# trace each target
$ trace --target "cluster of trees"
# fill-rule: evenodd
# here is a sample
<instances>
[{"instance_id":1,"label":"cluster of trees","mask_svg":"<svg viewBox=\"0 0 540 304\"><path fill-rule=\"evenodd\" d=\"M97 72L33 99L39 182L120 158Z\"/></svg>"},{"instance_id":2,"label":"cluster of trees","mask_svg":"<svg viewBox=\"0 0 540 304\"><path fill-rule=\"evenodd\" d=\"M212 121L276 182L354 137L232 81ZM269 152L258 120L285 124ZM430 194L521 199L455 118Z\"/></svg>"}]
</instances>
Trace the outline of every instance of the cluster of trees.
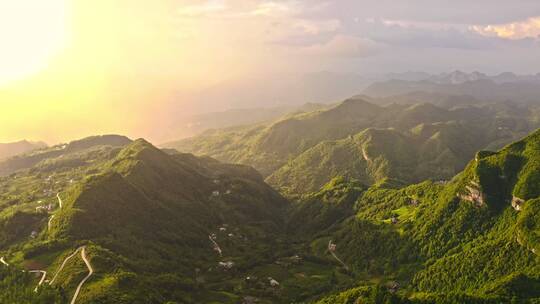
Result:
<instances>
[{"instance_id":1,"label":"cluster of trees","mask_svg":"<svg viewBox=\"0 0 540 304\"><path fill-rule=\"evenodd\" d=\"M0 303L34 304L58 304L67 303L67 298L61 289L51 287L46 284L39 288L38 293L34 292L34 287L38 280L32 274L23 272L17 269L0 265L0 293Z\"/></svg>"}]
</instances>

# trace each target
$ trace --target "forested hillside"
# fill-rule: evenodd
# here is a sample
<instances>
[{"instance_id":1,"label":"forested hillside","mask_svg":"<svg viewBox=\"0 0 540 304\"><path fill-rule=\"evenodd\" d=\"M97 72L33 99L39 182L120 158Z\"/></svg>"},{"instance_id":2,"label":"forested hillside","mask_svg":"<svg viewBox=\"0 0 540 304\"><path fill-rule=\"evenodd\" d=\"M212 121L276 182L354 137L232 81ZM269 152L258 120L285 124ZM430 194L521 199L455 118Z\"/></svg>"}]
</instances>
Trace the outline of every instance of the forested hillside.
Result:
<instances>
[{"instance_id":1,"label":"forested hillside","mask_svg":"<svg viewBox=\"0 0 540 304\"><path fill-rule=\"evenodd\" d=\"M522 140L508 146L498 152L479 152L465 170L448 183L437 183L427 182L398 189L390 189L383 186L370 188L359 197L354 206L354 215L333 226L312 242L326 242L326 238L332 238L349 268L365 274L367 286L350 290L324 299L318 303L354 303L359 297L368 303L383 303L383 299L391 299L389 303L500 303L537 302L539 298L540 271L538 213L540 158L540 130ZM377 277L377 284L372 284L372 277Z\"/></svg>"},{"instance_id":2,"label":"forested hillside","mask_svg":"<svg viewBox=\"0 0 540 304\"><path fill-rule=\"evenodd\" d=\"M539 303L540 249L538 216L540 197L540 130L496 152L480 151L475 154L463 171L447 181L427 181L405 185L397 178L381 178L371 185L355 177L338 175L316 190L289 202L267 184L258 172L248 166L223 164L211 158L160 150L141 139L119 146L99 142L81 147L64 162L67 154L45 159L36 165L1 178L0 217L0 242L2 301L17 299L22 303L65 303L75 298L77 303L359 303ZM387 140L393 143L403 135L396 131L369 129L364 134L392 132L394 137Z\"/></svg>"},{"instance_id":3,"label":"forested hillside","mask_svg":"<svg viewBox=\"0 0 540 304\"><path fill-rule=\"evenodd\" d=\"M386 178L396 179L405 185L427 179L436 180L446 180L461 171L477 150L485 149L498 149L539 127L537 108L503 103L482 105L464 105L448 108L427 103L410 105L404 104L391 104L383 107L353 97L329 109L291 116L268 125L247 126L206 132L199 136L166 145L184 152L211 156L225 162L240 163L253 166L266 177L268 182L289 195L303 194L316 190L336 176L341 175L358 179L366 184L373 184Z\"/></svg>"}]
</instances>

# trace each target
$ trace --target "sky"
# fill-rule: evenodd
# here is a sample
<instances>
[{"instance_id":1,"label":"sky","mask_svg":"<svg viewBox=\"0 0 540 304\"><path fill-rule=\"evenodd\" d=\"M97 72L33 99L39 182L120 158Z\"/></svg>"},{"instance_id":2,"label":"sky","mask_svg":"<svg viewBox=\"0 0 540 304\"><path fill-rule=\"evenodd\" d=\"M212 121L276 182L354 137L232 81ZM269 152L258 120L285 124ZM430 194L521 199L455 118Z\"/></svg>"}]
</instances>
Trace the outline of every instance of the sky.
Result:
<instances>
[{"instance_id":1,"label":"sky","mask_svg":"<svg viewBox=\"0 0 540 304\"><path fill-rule=\"evenodd\" d=\"M172 139L181 120L189 114L241 106L262 106L277 103L318 101L316 96L303 93L313 89L305 79L322 73L329 78L340 79L354 75L369 77L391 72L422 71L437 73L455 70L478 71L492 74L508 71L524 74L540 72L540 3L536 0L453 0L342 0L338 1L316 0L276 1L249 0L92 0L0 0L0 142L28 139L56 143L95 134L114 133L124 134L133 138L144 137L156 142ZM333 92L326 97L340 98L345 93ZM290 89L290 83L303 83Z\"/></svg>"}]
</instances>

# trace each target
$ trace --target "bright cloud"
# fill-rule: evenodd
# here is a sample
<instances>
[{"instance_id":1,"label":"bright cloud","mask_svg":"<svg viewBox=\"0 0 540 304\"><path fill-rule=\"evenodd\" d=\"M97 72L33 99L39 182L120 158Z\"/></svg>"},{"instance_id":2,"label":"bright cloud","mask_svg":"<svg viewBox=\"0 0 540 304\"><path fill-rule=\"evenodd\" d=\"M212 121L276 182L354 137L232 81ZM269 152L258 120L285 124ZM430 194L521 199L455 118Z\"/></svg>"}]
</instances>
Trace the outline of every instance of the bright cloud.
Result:
<instances>
[{"instance_id":1,"label":"bright cloud","mask_svg":"<svg viewBox=\"0 0 540 304\"><path fill-rule=\"evenodd\" d=\"M272 2L263 2L265 3L260 3L252 12L251 10L251 14L257 16L257 15L270 16L282 16L291 13L292 7L284 3Z\"/></svg>"},{"instance_id":2,"label":"bright cloud","mask_svg":"<svg viewBox=\"0 0 540 304\"><path fill-rule=\"evenodd\" d=\"M185 17L196 17L223 11L227 8L223 0L209 0L202 4L194 5L183 6L178 9L178 14Z\"/></svg>"},{"instance_id":3,"label":"bright cloud","mask_svg":"<svg viewBox=\"0 0 540 304\"><path fill-rule=\"evenodd\" d=\"M540 38L540 17L534 17L523 21L514 22L505 24L494 25L480 26L479 25L471 26L471 30L485 36L496 37L515 40L527 38Z\"/></svg>"}]
</instances>

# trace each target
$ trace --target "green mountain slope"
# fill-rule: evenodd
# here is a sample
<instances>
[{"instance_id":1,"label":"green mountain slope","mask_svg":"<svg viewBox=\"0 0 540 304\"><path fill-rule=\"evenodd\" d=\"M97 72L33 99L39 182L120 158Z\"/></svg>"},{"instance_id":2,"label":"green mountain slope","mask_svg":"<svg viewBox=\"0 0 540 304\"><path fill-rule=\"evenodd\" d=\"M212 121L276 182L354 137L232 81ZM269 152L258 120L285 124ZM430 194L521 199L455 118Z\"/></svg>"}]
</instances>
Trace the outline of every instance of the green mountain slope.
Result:
<instances>
[{"instance_id":1,"label":"green mountain slope","mask_svg":"<svg viewBox=\"0 0 540 304\"><path fill-rule=\"evenodd\" d=\"M477 151L492 144L495 137L491 135L488 128L474 125L470 122L461 122L451 121L446 123L423 123L404 131L397 129L367 129L353 136L335 141L324 141L296 157L267 178L268 182L284 193L291 195L315 191L336 176L343 176L356 179L367 185L379 183L387 179L392 179L404 184L410 184L429 179L437 181L449 179L462 170Z\"/></svg>"},{"instance_id":2,"label":"green mountain slope","mask_svg":"<svg viewBox=\"0 0 540 304\"><path fill-rule=\"evenodd\" d=\"M75 153L94 148L98 148L101 146L122 146L127 144L131 141L127 137L115 135L103 135L90 137L80 140L73 141L67 144L63 144L15 156L2 161L0 161L0 176L7 175L17 171L30 168L38 164L43 161L54 159L59 162L68 162L60 159L64 157L68 158Z\"/></svg>"},{"instance_id":3,"label":"green mountain slope","mask_svg":"<svg viewBox=\"0 0 540 304\"><path fill-rule=\"evenodd\" d=\"M91 163L75 168L63 168L51 173L52 192L58 192L63 201L62 208L57 204L54 196L42 195L43 173L38 166L3 179L1 186L11 189L14 179L27 187L11 191L3 201L0 224L4 228L0 236L0 256L6 257L12 267L47 270L49 279L60 269L63 260L75 253L56 279L57 297L71 298L76 286L87 272L76 248L84 247L95 272L79 297L81 303L161 303L165 300L193 303L203 303L226 300L233 303L250 293L236 291L232 286L242 285L246 275L261 273L258 283L249 289L259 293L258 297L271 299L276 297L263 274L274 276L281 281L281 271L266 266L290 255L285 241L284 214L288 202L266 184L258 173L249 167L223 164L208 158L199 158L186 154L169 155L142 140L137 140L121 149L102 147L103 153L108 152L107 157L95 157ZM79 180L79 172L88 176L75 183L64 182L73 179ZM91 150L81 155L83 159L96 152ZM54 203L52 210L39 208ZM212 243L219 244L219 253Z\"/></svg>"},{"instance_id":4,"label":"green mountain slope","mask_svg":"<svg viewBox=\"0 0 540 304\"><path fill-rule=\"evenodd\" d=\"M343 141L345 147L366 147L368 159L383 154L394 163L374 185L366 185L360 178L336 176L320 188L290 203L268 185L257 171L247 166L224 164L211 158L160 150L143 140L136 140L122 147L104 146L81 150L68 157L79 165L50 165L56 158L47 159L28 169L0 178L0 258L9 265L0 265L0 286L4 287L0 300L22 299L21 303L62 303L71 300L78 285L92 272L77 298L78 303L315 303L537 303L540 299L540 234L539 215L540 130L496 152L481 151L475 154L464 170L448 181L429 181L405 186L396 179L404 179L404 171L417 169L396 165L411 163L402 155L385 154L379 151L403 142L398 152L410 149L414 157L440 146L464 132L457 122L449 130L439 124L422 124L405 135L395 130L370 129ZM46 281L33 293L41 278L20 270L47 270ZM437 144L407 146L410 135L420 143L433 141ZM341 173L346 166L335 169Z\"/></svg>"},{"instance_id":5,"label":"green mountain slope","mask_svg":"<svg viewBox=\"0 0 540 304\"><path fill-rule=\"evenodd\" d=\"M247 164L253 166L274 185L285 190L288 194L314 191L337 175L351 176L369 184L386 177L397 178L406 183L416 182L426 179L448 179L461 170L478 149L496 149L523 136L538 126L537 114L533 108L498 103L480 106L466 106L447 109L427 103L408 105L391 104L383 107L353 98L328 109L286 117L272 124L210 131L196 137L169 144L167 147L201 155L208 155L226 162ZM370 146L378 163L368 166L362 152L363 146ZM380 131L376 134L362 135L369 128L394 130ZM394 150L393 140L403 151ZM388 171L398 172L400 176L390 175Z\"/></svg>"},{"instance_id":6,"label":"green mountain slope","mask_svg":"<svg viewBox=\"0 0 540 304\"><path fill-rule=\"evenodd\" d=\"M290 157L298 154L313 146L322 140L341 138L367 127L373 122L373 118L381 112L382 108L366 102L357 100L348 100L330 109L288 116L267 126L263 125L251 127L233 128L229 130L213 131L207 132L198 137L168 144L165 147L178 149L180 151L194 153L200 155L209 155L223 161L247 164L252 165L264 175L268 175L282 165Z\"/></svg>"},{"instance_id":7,"label":"green mountain slope","mask_svg":"<svg viewBox=\"0 0 540 304\"><path fill-rule=\"evenodd\" d=\"M540 130L498 152L480 152L464 171L446 184L427 182L398 189L374 186L360 195L354 206L354 215L320 233L312 242L325 242L330 238L335 242L338 253L352 271L364 273L365 287L354 289L323 299L319 303L353 303L359 298L368 303L384 303L383 299L392 299L390 303L508 303L513 302L536 303L539 299L540 269L538 217L538 179L540 152Z\"/></svg>"}]
</instances>

